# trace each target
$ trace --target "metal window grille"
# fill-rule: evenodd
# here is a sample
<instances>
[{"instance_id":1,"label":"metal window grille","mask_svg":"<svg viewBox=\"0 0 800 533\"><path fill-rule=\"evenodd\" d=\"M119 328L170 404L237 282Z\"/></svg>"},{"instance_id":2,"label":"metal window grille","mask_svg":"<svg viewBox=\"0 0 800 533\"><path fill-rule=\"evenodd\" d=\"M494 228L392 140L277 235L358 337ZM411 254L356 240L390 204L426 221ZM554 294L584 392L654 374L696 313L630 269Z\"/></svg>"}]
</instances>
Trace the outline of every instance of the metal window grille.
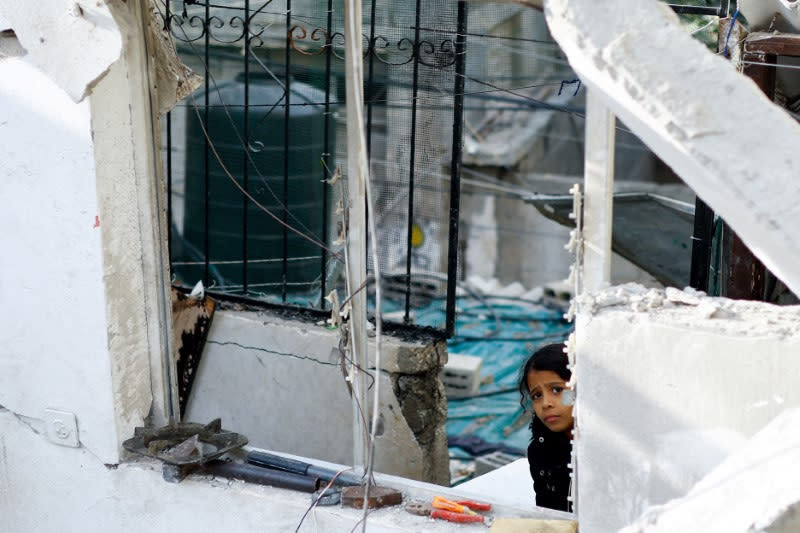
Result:
<instances>
[{"instance_id":1,"label":"metal window grille","mask_svg":"<svg viewBox=\"0 0 800 533\"><path fill-rule=\"evenodd\" d=\"M172 0L161 3L165 27L172 33L184 62L204 77L202 86L167 116L164 138L170 224L169 245L174 284L189 288L201 279L209 292L250 301L327 312L331 307L325 295L344 284L339 210L344 180L331 184L346 159L344 136L344 45L342 4L329 0ZM386 319L414 327L431 326L452 336L455 324L459 242L459 210L462 139L465 129L497 129L488 118L517 113L562 112L580 116L580 108L544 101L567 85L576 92L581 88L553 40L530 37L547 34L540 12L509 4L473 4L445 0L364 0L365 108L368 147L378 229L378 253L388 300Z\"/></svg>"},{"instance_id":2,"label":"metal window grille","mask_svg":"<svg viewBox=\"0 0 800 533\"><path fill-rule=\"evenodd\" d=\"M325 297L331 289L343 284L343 249L339 242L343 222L337 204L347 197L341 189L346 180L333 185L339 164L344 161L344 44L342 7L331 0L245 0L189 1L165 1L163 16L185 62L204 76L203 86L167 117L165 136L170 225L169 244L174 284L190 287L200 279L210 291L286 305L324 310L330 306ZM368 147L379 206L379 253L402 320L409 324L420 300L440 295L446 303L446 323L432 325L453 332L457 273L459 182L467 10L465 2L370 2L365 7L365 91ZM452 140L432 146L420 130L431 118L449 126L441 131ZM435 254L422 249L426 246L438 248Z\"/></svg>"}]
</instances>

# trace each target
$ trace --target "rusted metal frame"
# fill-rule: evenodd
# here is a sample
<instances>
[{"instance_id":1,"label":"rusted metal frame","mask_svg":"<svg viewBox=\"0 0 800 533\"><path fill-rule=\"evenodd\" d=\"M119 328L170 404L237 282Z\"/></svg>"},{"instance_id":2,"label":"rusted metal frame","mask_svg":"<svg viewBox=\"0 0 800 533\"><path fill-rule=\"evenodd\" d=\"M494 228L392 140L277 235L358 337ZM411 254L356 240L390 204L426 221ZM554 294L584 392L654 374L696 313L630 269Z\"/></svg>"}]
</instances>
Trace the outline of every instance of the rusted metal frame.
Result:
<instances>
[{"instance_id":1,"label":"rusted metal frame","mask_svg":"<svg viewBox=\"0 0 800 533\"><path fill-rule=\"evenodd\" d=\"M743 64L743 73L748 77L752 79L771 101L774 97L775 91L776 70L777 55L768 53L748 51L745 45L745 50L742 56Z\"/></svg>"},{"instance_id":2,"label":"rusted metal frame","mask_svg":"<svg viewBox=\"0 0 800 533\"><path fill-rule=\"evenodd\" d=\"M767 293L768 279L771 275L763 264L730 228L725 224L723 231L723 236L721 244L722 257L720 291L721 295L734 299L767 300L769 296ZM755 82L768 98L773 99L775 94L776 66L778 55L791 56L800 56L800 36L777 34L754 33L748 36L743 43L742 61L744 74Z\"/></svg>"},{"instance_id":3,"label":"rusted metal frame","mask_svg":"<svg viewBox=\"0 0 800 533\"><path fill-rule=\"evenodd\" d=\"M781 56L800 57L800 35L796 34L792 34L755 32L748 35L744 42L744 54L761 54L769 56Z\"/></svg>"}]
</instances>

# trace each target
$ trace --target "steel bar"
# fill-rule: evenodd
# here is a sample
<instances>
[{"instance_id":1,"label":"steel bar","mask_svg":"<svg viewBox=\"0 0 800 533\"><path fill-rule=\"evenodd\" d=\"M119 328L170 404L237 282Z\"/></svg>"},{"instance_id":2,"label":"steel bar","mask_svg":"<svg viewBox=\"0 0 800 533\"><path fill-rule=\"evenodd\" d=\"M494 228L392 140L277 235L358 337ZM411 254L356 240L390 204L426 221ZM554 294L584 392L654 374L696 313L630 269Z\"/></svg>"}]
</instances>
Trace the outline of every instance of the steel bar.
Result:
<instances>
[{"instance_id":1,"label":"steel bar","mask_svg":"<svg viewBox=\"0 0 800 533\"><path fill-rule=\"evenodd\" d=\"M172 241L173 237L172 230L172 219L173 215L172 200L172 120L172 111L166 112L166 149L167 199L167 247L169 262L169 271L172 272ZM165 3L165 29L169 34L170 30L171 2L168 0Z\"/></svg>"},{"instance_id":2,"label":"steel bar","mask_svg":"<svg viewBox=\"0 0 800 533\"><path fill-rule=\"evenodd\" d=\"M322 228L320 241L327 242L328 222L328 181L331 177L330 170L331 159L330 154L330 116L331 65L332 47L331 36L332 30L332 17L333 9L332 0L327 1L327 14L325 79L324 124L323 155L322 153L323 168L322 199L323 207ZM327 266L327 251L322 247L321 252L320 278L321 282L320 295L320 308L325 309Z\"/></svg>"},{"instance_id":3,"label":"steel bar","mask_svg":"<svg viewBox=\"0 0 800 533\"><path fill-rule=\"evenodd\" d=\"M416 155L416 126L417 104L419 72L420 34L421 0L416 0L415 23L415 32L413 48L414 52L412 91L411 124L409 152L410 152L408 194L406 268L405 306L404 317L404 323L410 323L410 315L411 270L414 202L414 190Z\"/></svg>"},{"instance_id":4,"label":"steel bar","mask_svg":"<svg viewBox=\"0 0 800 533\"><path fill-rule=\"evenodd\" d=\"M249 149L250 143L249 120L249 90L250 80L249 71L250 37L249 21L250 13L250 4L249 0L245 0L244 27L245 40L244 61L244 107L243 128L244 132L243 161L243 187L244 191L242 195L242 228L243 233L242 238L242 293L248 294L248 215L249 208L247 194L249 182Z\"/></svg>"},{"instance_id":5,"label":"steel bar","mask_svg":"<svg viewBox=\"0 0 800 533\"><path fill-rule=\"evenodd\" d=\"M447 337L452 337L455 332L455 314L456 288L458 276L458 246L460 199L461 158L463 143L463 119L466 59L466 37L468 8L465 0L459 0L458 4L457 25L457 33L455 47L454 103L451 167L451 177L448 246L448 265L446 295L446 307L445 328Z\"/></svg>"},{"instance_id":6,"label":"steel bar","mask_svg":"<svg viewBox=\"0 0 800 533\"><path fill-rule=\"evenodd\" d=\"M722 6L700 6L680 5L668 4L675 12L677 14L709 15L723 17L727 15L727 8L723 12Z\"/></svg>"},{"instance_id":7,"label":"steel bar","mask_svg":"<svg viewBox=\"0 0 800 533\"><path fill-rule=\"evenodd\" d=\"M376 8L376 0L371 0L370 25L370 33L368 45L369 62L368 69L368 74L367 89L365 98L367 103L366 144L367 142L367 155L368 161L371 161L372 116L373 108L372 96L373 98L374 81L373 77L374 73L375 45L375 30Z\"/></svg>"},{"instance_id":8,"label":"steel bar","mask_svg":"<svg viewBox=\"0 0 800 533\"><path fill-rule=\"evenodd\" d=\"M286 0L286 32L285 65L285 97L284 120L284 162L283 169L284 173L283 194L283 243L282 286L281 295L283 303L287 301L288 264L287 258L289 252L288 245L288 223L289 201L289 164L290 142L291 76L291 57L290 53L291 47L291 0Z\"/></svg>"},{"instance_id":9,"label":"steel bar","mask_svg":"<svg viewBox=\"0 0 800 533\"><path fill-rule=\"evenodd\" d=\"M367 387L366 372L362 370L368 368L367 338L367 300L366 293L360 289L367 279L366 270L367 229L366 210L367 193L366 189L369 178L369 166L367 161L363 106L363 78L362 13L360 0L346 0L344 4L345 33L344 38L346 47L345 66L348 201L347 238L347 280L351 307L350 316L352 361L347 371L353 388L353 438L354 466L365 470L368 444L366 423Z\"/></svg>"},{"instance_id":10,"label":"steel bar","mask_svg":"<svg viewBox=\"0 0 800 533\"><path fill-rule=\"evenodd\" d=\"M205 189L204 208L204 231L203 235L204 257L204 270L203 279L206 287L211 285L209 277L210 243L210 170L209 166L210 162L210 139L209 118L210 82L209 77L207 74L204 78L204 101L203 124L206 134L204 137L205 148L204 153L204 185ZM204 65L207 70L210 59L210 32L206 31L204 37ZM205 20L210 21L210 6L206 2L205 9Z\"/></svg>"},{"instance_id":11,"label":"steel bar","mask_svg":"<svg viewBox=\"0 0 800 533\"><path fill-rule=\"evenodd\" d=\"M709 271L711 262L712 244L714 229L714 211L697 196L695 207L694 226L693 230L690 275L690 287L708 293Z\"/></svg>"}]
</instances>

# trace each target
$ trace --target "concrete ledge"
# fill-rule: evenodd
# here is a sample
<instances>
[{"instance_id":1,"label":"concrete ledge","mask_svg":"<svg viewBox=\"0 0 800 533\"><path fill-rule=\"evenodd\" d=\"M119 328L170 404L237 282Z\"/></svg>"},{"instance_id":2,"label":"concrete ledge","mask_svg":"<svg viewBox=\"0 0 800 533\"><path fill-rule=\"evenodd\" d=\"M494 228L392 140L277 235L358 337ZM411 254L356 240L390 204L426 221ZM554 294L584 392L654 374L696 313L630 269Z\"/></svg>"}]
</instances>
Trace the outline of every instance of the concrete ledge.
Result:
<instances>
[{"instance_id":1,"label":"concrete ledge","mask_svg":"<svg viewBox=\"0 0 800 533\"><path fill-rule=\"evenodd\" d=\"M309 494L266 486L194 475L177 484L165 482L161 477L160 464L144 461L127 462L119 465L104 465L85 448L67 448L51 444L18 421L10 412L0 409L0 510L4 532L59 533L66 531L170 533L180 531L205 531L223 530L230 533L270 532L281 533L295 530L311 502ZM375 510L369 514L368 531L372 533L425 531L433 533L453 531L454 523L412 515L399 507ZM334 506L316 508L306 516L300 531L346 532L355 529L362 517L361 510ZM377 483L402 490L406 499L430 499L436 494L455 499L469 495L457 490L376 473ZM571 517L554 511L516 507L491 500L495 505L495 516L524 518L563 519ZM457 526L465 531L486 531L483 525ZM341 470L343 466L323 464Z\"/></svg>"}]
</instances>

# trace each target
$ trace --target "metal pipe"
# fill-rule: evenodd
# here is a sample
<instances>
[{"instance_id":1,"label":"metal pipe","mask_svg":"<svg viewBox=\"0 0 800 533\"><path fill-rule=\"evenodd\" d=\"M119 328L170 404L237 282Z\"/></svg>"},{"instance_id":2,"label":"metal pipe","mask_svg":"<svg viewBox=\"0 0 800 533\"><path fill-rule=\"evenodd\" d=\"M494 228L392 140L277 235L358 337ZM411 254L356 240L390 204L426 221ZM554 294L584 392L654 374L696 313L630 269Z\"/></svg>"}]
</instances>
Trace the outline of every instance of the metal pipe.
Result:
<instances>
[{"instance_id":1,"label":"metal pipe","mask_svg":"<svg viewBox=\"0 0 800 533\"><path fill-rule=\"evenodd\" d=\"M264 452L250 451L247 456L248 463L272 469L280 470L300 475L311 476L317 477L321 480L327 482L336 477L334 484L344 486L358 486L362 484L361 476L351 472L343 472L339 473L331 469L317 466L297 460L292 459Z\"/></svg>"},{"instance_id":2,"label":"metal pipe","mask_svg":"<svg viewBox=\"0 0 800 533\"><path fill-rule=\"evenodd\" d=\"M203 466L202 471L218 476L242 480L248 482L311 493L315 492L321 486L319 477L301 475L296 473L270 469L252 465L219 460L213 460Z\"/></svg>"}]
</instances>

